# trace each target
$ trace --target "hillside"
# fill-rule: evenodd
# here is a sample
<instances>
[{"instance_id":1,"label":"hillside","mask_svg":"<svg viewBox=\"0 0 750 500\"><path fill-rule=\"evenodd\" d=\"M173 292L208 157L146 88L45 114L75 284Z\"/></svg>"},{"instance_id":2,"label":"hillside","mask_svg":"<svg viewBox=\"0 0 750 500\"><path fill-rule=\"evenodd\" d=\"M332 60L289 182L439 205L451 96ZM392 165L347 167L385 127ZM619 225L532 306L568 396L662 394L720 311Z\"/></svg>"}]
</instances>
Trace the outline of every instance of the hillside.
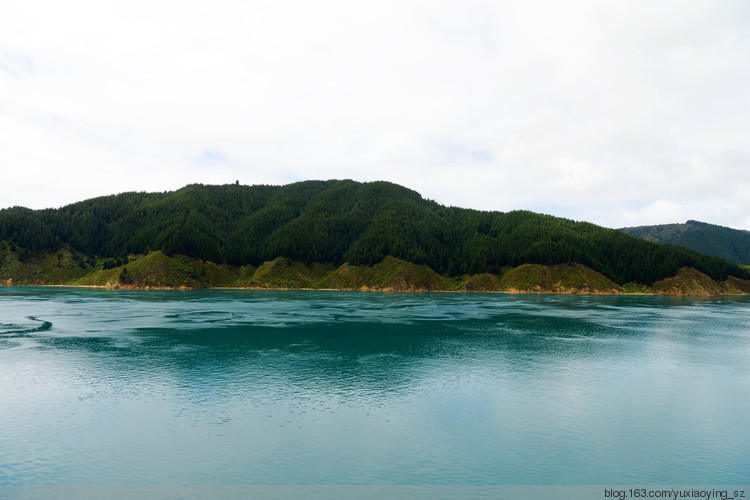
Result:
<instances>
[{"instance_id":1,"label":"hillside","mask_svg":"<svg viewBox=\"0 0 750 500\"><path fill-rule=\"evenodd\" d=\"M672 224L623 228L620 230L631 235L650 241L680 246L693 249L706 254L723 258L738 264L750 265L750 231L739 230L701 222L690 220L683 224Z\"/></svg>"},{"instance_id":2,"label":"hillside","mask_svg":"<svg viewBox=\"0 0 750 500\"><path fill-rule=\"evenodd\" d=\"M557 265L523 264L514 268L506 268L499 274L485 273L455 277L441 276L424 264L419 265L388 256L381 262L371 266L343 264L338 267L328 264L307 265L280 257L256 267L248 265L239 267L202 261L179 255L168 256L160 251L120 259L114 268L104 264L81 267L77 262L81 257L64 250L20 262L16 253L0 247L0 285L48 285L93 286L120 289L195 289L224 287L266 289L324 289L399 292L452 291L459 292L495 292L549 294L599 294L642 293L680 295L718 295L750 293L750 281L731 276L721 283L692 268L682 268L675 276L658 281L651 286L630 283L620 286L602 275L580 264L563 264Z\"/></svg>"},{"instance_id":3,"label":"hillside","mask_svg":"<svg viewBox=\"0 0 750 500\"><path fill-rule=\"evenodd\" d=\"M258 271L281 257L292 266L303 266L330 280L331 288L368 288L373 278L366 270L329 276L327 272L348 265L370 270L390 257L417 266L415 289L433 289L438 285L427 269L441 279L459 280L484 274L500 277L525 263L550 267L577 263L618 286L632 283L647 285L675 276L681 268L692 268L721 283L731 276L748 280L750 272L725 260L680 247L661 245L588 223L522 211L501 213L442 206L398 185L383 182L363 183L331 180L301 182L284 186L192 185L170 193L125 193L83 201L57 209L33 210L18 207L0 210L0 242L5 258L0 279L29 282L68 282L73 279L108 280L102 276L126 265L130 274L138 271L128 263L134 257L143 258L157 252L169 258L183 256L202 265L183 263L181 273L161 282L166 286L222 286L243 281L241 276L207 279L215 270L207 266ZM301 283L287 265L278 283ZM486 286L487 279L477 278L476 287ZM272 266L269 277L279 270ZM102 271L98 279L91 273ZM249 281L241 286L257 286Z\"/></svg>"}]
</instances>

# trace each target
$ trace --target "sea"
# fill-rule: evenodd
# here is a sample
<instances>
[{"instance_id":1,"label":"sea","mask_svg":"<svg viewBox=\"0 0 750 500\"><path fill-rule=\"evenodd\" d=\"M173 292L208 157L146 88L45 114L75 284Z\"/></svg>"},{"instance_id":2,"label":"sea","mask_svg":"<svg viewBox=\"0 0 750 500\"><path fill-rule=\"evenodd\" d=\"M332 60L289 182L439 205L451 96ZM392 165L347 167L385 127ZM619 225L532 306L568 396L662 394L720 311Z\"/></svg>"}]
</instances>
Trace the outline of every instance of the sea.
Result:
<instances>
[{"instance_id":1,"label":"sea","mask_svg":"<svg viewBox=\"0 0 750 500\"><path fill-rule=\"evenodd\" d=\"M389 293L289 290L126 291L55 287L0 287L0 498L23 498L101 496L144 494L169 498L206 497L213 491L237 498L254 491L264 497L319 496L383 497L406 492L408 497L500 496L510 487L534 489L547 499L586 484L602 498L614 498L616 492L667 485L700 485L706 489L750 483L750 297L697 298L656 296L523 295L468 293Z\"/></svg>"}]
</instances>

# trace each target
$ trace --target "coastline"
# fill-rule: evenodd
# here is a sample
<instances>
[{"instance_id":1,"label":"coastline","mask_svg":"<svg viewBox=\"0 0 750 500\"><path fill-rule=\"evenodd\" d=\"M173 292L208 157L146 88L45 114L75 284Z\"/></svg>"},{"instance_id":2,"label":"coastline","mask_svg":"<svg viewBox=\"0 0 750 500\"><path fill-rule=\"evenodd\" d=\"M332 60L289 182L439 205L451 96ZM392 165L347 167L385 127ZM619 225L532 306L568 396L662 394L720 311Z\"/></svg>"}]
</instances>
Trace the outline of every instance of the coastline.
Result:
<instances>
[{"instance_id":1,"label":"coastline","mask_svg":"<svg viewBox=\"0 0 750 500\"><path fill-rule=\"evenodd\" d=\"M101 264L87 267L49 256L23 263L13 261L0 271L0 286L23 286L75 287L114 290L173 290L182 291L208 289L247 290L306 290L396 293L497 293L521 295L624 295L721 296L750 295L750 281L729 275L720 282L693 268L685 267L678 270L675 275L647 285L635 282L619 283L588 267L575 263L549 265L529 264L503 268L494 273L452 276L440 275L425 264L416 264L389 256L379 263L369 266L362 265L306 264L280 257L256 266L232 266L178 256L168 256L158 250L145 255L132 255L119 266L106 268Z\"/></svg>"},{"instance_id":2,"label":"coastline","mask_svg":"<svg viewBox=\"0 0 750 500\"><path fill-rule=\"evenodd\" d=\"M716 297L740 297L750 295L750 293L739 292L735 293L717 293L713 294L703 293L670 293L651 291L638 292L618 291L611 292L597 291L580 291L522 290L516 289L496 290L416 289L375 288L360 287L356 288L266 287L258 286L240 287L226 286L204 287L193 287L179 286L175 287L161 286L105 285L63 284L2 284L0 288L18 288L31 287L54 288L74 288L119 291L181 291L185 292L209 290L250 291L282 291L286 292L303 291L350 292L404 294L444 293L457 294L491 294L514 295L555 295L566 296L570 295L587 296L660 296L705 298Z\"/></svg>"}]
</instances>

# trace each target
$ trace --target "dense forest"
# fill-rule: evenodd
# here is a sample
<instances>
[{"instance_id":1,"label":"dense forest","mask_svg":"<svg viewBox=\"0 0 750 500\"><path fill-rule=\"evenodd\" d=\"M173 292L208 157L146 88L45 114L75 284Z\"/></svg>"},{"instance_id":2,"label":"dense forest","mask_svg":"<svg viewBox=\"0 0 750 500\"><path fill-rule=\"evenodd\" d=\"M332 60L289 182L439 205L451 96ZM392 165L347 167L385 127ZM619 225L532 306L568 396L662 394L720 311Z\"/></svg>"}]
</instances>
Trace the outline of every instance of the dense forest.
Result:
<instances>
[{"instance_id":1,"label":"dense forest","mask_svg":"<svg viewBox=\"0 0 750 500\"><path fill-rule=\"evenodd\" d=\"M0 210L0 241L26 259L64 247L94 258L118 259L155 250L224 264L256 266L279 256L307 264L316 263L374 265L389 255L416 264L425 264L442 275L454 276L487 272L500 273L502 269L527 263L551 265L579 262L621 284L629 282L648 284L675 275L680 268L693 267L720 281L731 275L748 280L749 272L728 261L685 248L654 243L609 228L525 211L490 212L444 206L423 198L416 192L388 182L359 183L349 180L304 181L284 186L190 185L170 193L126 193L91 199L56 209L34 210L17 207Z\"/></svg>"},{"instance_id":2,"label":"dense forest","mask_svg":"<svg viewBox=\"0 0 750 500\"><path fill-rule=\"evenodd\" d=\"M688 220L685 224L672 224L623 228L621 230L631 235L651 241L681 246L693 249L706 254L724 258L738 264L750 265L750 231L739 230L692 220Z\"/></svg>"}]
</instances>

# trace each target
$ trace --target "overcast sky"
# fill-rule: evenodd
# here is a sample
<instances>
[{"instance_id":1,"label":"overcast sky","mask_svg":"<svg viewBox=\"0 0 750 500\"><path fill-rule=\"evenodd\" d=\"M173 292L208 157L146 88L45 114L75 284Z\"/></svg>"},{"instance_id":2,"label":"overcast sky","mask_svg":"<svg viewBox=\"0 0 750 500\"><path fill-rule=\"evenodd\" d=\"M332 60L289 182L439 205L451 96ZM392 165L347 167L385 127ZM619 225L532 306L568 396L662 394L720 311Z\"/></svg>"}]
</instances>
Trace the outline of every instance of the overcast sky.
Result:
<instances>
[{"instance_id":1,"label":"overcast sky","mask_svg":"<svg viewBox=\"0 0 750 500\"><path fill-rule=\"evenodd\" d=\"M0 207L19 205L35 208L56 207L91 197L127 191L171 191L189 183L283 184L310 179L386 180L407 186L442 204L489 210L527 209L614 227L698 220L750 230L750 3L746 0L709 0L327 1L64 1L4 0L0 20Z\"/></svg>"}]
</instances>

